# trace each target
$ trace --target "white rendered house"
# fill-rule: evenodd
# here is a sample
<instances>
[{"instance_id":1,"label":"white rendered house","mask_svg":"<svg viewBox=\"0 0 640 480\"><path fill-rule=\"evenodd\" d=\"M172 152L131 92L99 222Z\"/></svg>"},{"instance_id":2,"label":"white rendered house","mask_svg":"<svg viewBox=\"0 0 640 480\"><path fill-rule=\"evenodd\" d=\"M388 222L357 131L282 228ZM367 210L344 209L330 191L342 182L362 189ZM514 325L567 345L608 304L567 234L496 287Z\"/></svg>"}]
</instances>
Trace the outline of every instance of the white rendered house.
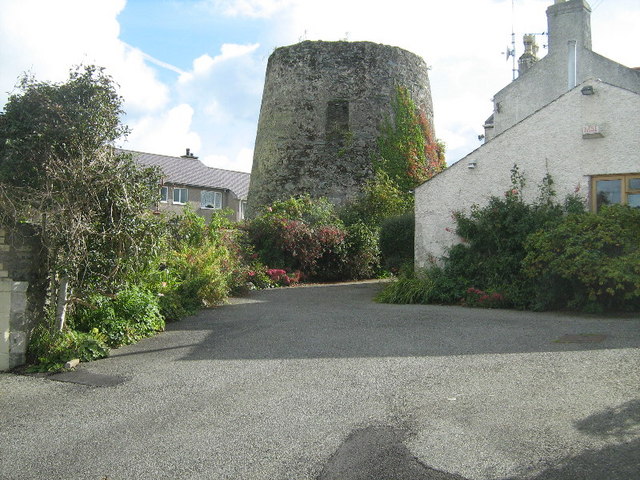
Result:
<instances>
[{"instance_id":1,"label":"white rendered house","mask_svg":"<svg viewBox=\"0 0 640 480\"><path fill-rule=\"evenodd\" d=\"M494 112L485 125L485 143L469 155L417 188L415 192L415 214L416 224L415 255L416 265L420 267L445 255L448 248L461 241L454 233L455 223L451 214L456 211L468 212L472 205L484 206L492 196L501 196L511 185L511 170L515 163L526 180L525 199L533 202L539 193L538 186L547 173L551 175L559 200L572 193L580 194L594 211L602 203L622 203L640 207L640 71L616 63L591 51L590 8L584 0L558 1L547 9L549 29L549 54L539 61L531 60L531 50L520 59L520 77L494 96Z\"/></svg>"}]
</instances>

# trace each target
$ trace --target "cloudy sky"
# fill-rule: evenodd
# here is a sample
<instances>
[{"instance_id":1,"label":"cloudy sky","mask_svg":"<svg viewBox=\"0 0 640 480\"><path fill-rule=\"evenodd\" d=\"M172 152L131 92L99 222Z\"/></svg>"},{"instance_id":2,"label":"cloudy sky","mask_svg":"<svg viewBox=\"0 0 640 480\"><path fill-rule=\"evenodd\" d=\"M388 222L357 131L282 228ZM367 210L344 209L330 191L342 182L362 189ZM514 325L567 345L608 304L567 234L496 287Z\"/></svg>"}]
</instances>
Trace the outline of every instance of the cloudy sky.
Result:
<instances>
[{"instance_id":1,"label":"cloudy sky","mask_svg":"<svg viewBox=\"0 0 640 480\"><path fill-rule=\"evenodd\" d=\"M503 55L511 40L512 26L516 34L516 56L522 54L522 34L546 32L546 9L554 0L82 0L0 0L0 105L4 105L20 74L30 72L39 80L64 81L71 67L82 63L104 66L119 84L132 133L123 146L131 149L170 155L182 155L187 146L209 166L250 172L267 58L275 48L305 40L366 40L402 47L423 57L429 66L437 136L447 143L447 161L451 164L478 147L483 121L491 114L491 96L512 79L511 62ZM592 8L593 48L599 53L628 66L640 66L640 0L589 0ZM538 41L543 56L546 37L540 34Z\"/></svg>"}]
</instances>

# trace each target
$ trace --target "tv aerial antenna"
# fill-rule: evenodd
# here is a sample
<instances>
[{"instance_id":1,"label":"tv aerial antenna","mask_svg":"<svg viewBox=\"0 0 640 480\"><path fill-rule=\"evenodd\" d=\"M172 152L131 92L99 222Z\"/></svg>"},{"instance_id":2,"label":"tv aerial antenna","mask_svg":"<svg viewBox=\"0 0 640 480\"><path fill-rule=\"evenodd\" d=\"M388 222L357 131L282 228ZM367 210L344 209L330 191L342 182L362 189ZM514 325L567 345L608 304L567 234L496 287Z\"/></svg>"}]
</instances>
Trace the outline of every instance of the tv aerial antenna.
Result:
<instances>
[{"instance_id":1,"label":"tv aerial antenna","mask_svg":"<svg viewBox=\"0 0 640 480\"><path fill-rule=\"evenodd\" d=\"M518 70L516 60L516 47L514 25L515 10L514 3L515 0L512 0L512 19L511 46L506 46L506 51L502 54L506 56L506 61L509 61L510 57L512 60L512 79L514 80L516 79Z\"/></svg>"}]
</instances>

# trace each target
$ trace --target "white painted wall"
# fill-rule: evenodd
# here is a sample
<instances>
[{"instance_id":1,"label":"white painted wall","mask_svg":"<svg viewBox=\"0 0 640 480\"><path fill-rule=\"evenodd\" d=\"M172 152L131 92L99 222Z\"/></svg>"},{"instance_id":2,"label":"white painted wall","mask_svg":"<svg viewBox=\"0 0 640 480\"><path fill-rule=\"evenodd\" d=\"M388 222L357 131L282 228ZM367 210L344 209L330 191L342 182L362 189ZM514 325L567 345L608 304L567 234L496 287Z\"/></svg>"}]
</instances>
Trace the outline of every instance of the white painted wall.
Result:
<instances>
[{"instance_id":1,"label":"white painted wall","mask_svg":"<svg viewBox=\"0 0 640 480\"><path fill-rule=\"evenodd\" d=\"M575 70L577 83L583 82L590 78L599 78L611 84L640 93L640 71L623 66L592 51L591 46L590 8L584 0L572 0L552 5L547 9L549 52L544 58L534 64L520 77L506 86L494 95L493 128L486 131L485 142L487 142L568 91L568 42L572 41L576 42L576 65Z\"/></svg>"},{"instance_id":2,"label":"white painted wall","mask_svg":"<svg viewBox=\"0 0 640 480\"><path fill-rule=\"evenodd\" d=\"M431 258L437 259L446 254L447 248L461 241L454 233L455 225L452 216L453 211L468 212L473 204L485 205L491 196L501 196L511 186L510 171L515 163L526 179L525 199L532 202L539 194L538 186L547 172L551 174L559 200L577 190L581 196L588 197L590 175L636 173L640 171L640 94L593 79L589 79L488 142L443 172L417 188L415 194L416 235L415 242L415 257L417 267L425 266ZM584 139L582 135L583 126L599 125L604 137ZM596 94L588 96L581 94L581 88L586 85L592 85ZM476 169L468 169L469 162L476 162Z\"/></svg>"}]
</instances>

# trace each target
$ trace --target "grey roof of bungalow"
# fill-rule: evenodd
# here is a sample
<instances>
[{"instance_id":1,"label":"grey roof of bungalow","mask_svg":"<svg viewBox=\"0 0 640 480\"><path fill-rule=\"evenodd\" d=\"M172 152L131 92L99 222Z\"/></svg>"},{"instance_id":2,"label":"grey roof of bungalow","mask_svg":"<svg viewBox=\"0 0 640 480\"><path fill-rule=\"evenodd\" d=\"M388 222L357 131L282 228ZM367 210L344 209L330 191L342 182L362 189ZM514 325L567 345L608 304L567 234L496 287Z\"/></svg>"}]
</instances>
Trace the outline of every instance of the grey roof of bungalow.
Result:
<instances>
[{"instance_id":1,"label":"grey roof of bungalow","mask_svg":"<svg viewBox=\"0 0 640 480\"><path fill-rule=\"evenodd\" d=\"M174 184L201 188L222 189L227 189L233 192L239 199L246 200L248 195L250 177L250 173L215 168L204 165L197 157L188 154L182 157L162 155L128 150L121 151L132 154L134 160L143 165L160 167L165 176L165 182Z\"/></svg>"}]
</instances>

